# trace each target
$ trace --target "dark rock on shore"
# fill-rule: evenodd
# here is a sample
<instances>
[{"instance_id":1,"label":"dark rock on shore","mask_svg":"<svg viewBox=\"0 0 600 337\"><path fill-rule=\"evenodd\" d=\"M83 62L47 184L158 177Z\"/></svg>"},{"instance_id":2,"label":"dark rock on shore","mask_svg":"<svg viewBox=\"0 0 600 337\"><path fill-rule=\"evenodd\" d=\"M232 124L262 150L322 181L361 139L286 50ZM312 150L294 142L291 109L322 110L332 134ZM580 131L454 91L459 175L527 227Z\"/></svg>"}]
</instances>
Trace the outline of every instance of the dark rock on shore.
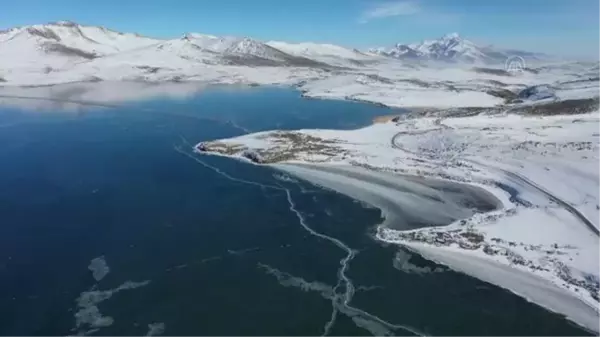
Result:
<instances>
[{"instance_id":1,"label":"dark rock on shore","mask_svg":"<svg viewBox=\"0 0 600 337\"><path fill-rule=\"evenodd\" d=\"M555 91L550 86L544 85L538 85L536 86L532 86L524 89L517 94L518 99L534 101L551 98L555 98Z\"/></svg>"},{"instance_id":2,"label":"dark rock on shore","mask_svg":"<svg viewBox=\"0 0 600 337\"><path fill-rule=\"evenodd\" d=\"M254 151L248 150L246 150L241 153L241 156L250 160L253 162L258 163L264 163L264 160L260 154Z\"/></svg>"}]
</instances>

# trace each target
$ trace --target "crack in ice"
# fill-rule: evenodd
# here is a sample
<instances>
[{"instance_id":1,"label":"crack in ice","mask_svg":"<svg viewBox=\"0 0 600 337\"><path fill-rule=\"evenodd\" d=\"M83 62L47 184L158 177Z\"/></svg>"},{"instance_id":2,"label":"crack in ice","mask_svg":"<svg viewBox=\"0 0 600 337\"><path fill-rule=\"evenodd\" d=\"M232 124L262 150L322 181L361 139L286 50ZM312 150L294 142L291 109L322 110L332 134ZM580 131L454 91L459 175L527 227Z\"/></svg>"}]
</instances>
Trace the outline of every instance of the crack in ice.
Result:
<instances>
[{"instance_id":1,"label":"crack in ice","mask_svg":"<svg viewBox=\"0 0 600 337\"><path fill-rule=\"evenodd\" d=\"M330 319L325 326L323 335L329 333L337 317L339 312L351 318L358 327L366 329L374 335L392 335L395 330L402 330L417 335L425 335L413 328L403 325L392 324L378 317L363 310L354 307L347 304L341 299L340 294L336 294L331 286L317 281L310 282L300 277L294 276L265 264L258 263L258 267L265 270L266 273L275 277L280 284L285 287L296 287L306 292L309 291L317 292L324 298L332 301L334 308Z\"/></svg>"},{"instance_id":2,"label":"crack in ice","mask_svg":"<svg viewBox=\"0 0 600 337\"><path fill-rule=\"evenodd\" d=\"M391 335L391 330L403 330L418 336L423 337L426 335L412 328L405 326L392 324L383 320L380 318L365 311L349 306L356 290L352 281L346 274L350 267L350 263L356 255L356 251L351 248L339 239L317 232L309 226L301 212L297 209L290 190L282 187L286 194L290 209L296 216L302 227L312 235L332 243L346 252L346 256L340 261L340 267L338 270L338 283L331 290L331 301L333 308L330 320L325 324L321 337L326 337L331 331L336 322L338 313L342 313L352 318L356 325L366 329L375 336L386 336ZM304 289L312 290L310 283L300 278L294 278L291 280L302 280L301 284ZM384 334L375 333L373 327L373 323L378 324L379 332L384 331ZM344 287L344 292L340 294L337 289ZM281 277L286 274L280 273L278 278L281 284ZM273 272L274 268L269 267ZM326 294L321 290L322 295Z\"/></svg>"},{"instance_id":3,"label":"crack in ice","mask_svg":"<svg viewBox=\"0 0 600 337\"><path fill-rule=\"evenodd\" d=\"M350 263L358 251L352 249L339 239L317 232L308 225L304 216L297 208L289 189L276 182L277 186L269 185L234 177L188 153L178 146L174 146L175 150L229 180L234 182L246 184L266 189L271 189L285 192L290 212L295 214L301 226L311 235L330 242L346 252L346 256L340 260L340 267L337 272L338 283L333 287L317 282L308 282L301 278L295 277L264 264L259 264L267 273L275 276L281 285L299 287L305 291L319 291L324 298L331 300L333 309L330 318L323 327L323 336L328 335L335 324L340 312L350 317L357 326L366 329L375 335L379 335L382 331L397 330L401 329L417 335L423 335L412 328L401 325L395 325L385 321L378 317L367 312L349 305L355 293L355 288L353 282L346 274ZM294 183L295 179L278 174L274 179ZM181 137L185 145L191 145L185 138ZM340 294L337 290L343 287L344 291Z\"/></svg>"},{"instance_id":4,"label":"crack in ice","mask_svg":"<svg viewBox=\"0 0 600 337\"><path fill-rule=\"evenodd\" d=\"M273 177L277 180L281 181L282 182L289 182L294 184L299 188L301 193L305 194L314 193L320 193L323 191L321 190L316 190L308 189L303 186L299 180L290 177L290 176L283 174L273 174Z\"/></svg>"}]
</instances>

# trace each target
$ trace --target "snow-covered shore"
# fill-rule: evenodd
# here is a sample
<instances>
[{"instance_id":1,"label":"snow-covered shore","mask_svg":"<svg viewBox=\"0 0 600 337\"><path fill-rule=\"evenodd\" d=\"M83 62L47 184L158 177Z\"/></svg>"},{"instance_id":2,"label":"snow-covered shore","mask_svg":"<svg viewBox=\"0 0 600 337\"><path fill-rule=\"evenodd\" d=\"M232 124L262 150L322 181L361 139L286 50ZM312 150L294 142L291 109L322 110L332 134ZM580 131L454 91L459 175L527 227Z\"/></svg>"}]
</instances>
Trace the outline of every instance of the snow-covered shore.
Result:
<instances>
[{"instance_id":1,"label":"snow-covered shore","mask_svg":"<svg viewBox=\"0 0 600 337\"><path fill-rule=\"evenodd\" d=\"M377 238L384 241L404 245L437 262L505 288L551 310L562 314L588 329L598 331L599 256L598 225L600 199L598 191L599 113L593 112L588 114L544 116L505 114L449 118L425 117L378 124L351 131L324 130L270 131L201 144L197 147L206 152L263 162L315 183L382 208L387 216L390 210L389 200L395 200L399 209L419 206L416 198L401 198L362 179L360 183L338 173L334 179L330 167L357 167L373 175L397 173L465 183L485 189L502 203L500 209L486 213L480 213L451 222L448 226L401 230L387 223L378 228ZM398 210L390 219L404 214Z\"/></svg>"}]
</instances>

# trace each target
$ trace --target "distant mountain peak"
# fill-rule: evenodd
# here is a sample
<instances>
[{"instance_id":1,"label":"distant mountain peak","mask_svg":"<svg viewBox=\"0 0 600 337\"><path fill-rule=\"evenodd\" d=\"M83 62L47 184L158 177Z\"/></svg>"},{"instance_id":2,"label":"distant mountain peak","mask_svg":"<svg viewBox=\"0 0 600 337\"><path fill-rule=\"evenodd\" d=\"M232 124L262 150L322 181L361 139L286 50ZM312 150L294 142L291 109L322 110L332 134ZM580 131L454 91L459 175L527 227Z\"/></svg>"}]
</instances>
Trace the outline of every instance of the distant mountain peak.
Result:
<instances>
[{"instance_id":1,"label":"distant mountain peak","mask_svg":"<svg viewBox=\"0 0 600 337\"><path fill-rule=\"evenodd\" d=\"M535 55L535 53L497 49L490 46L480 46L471 41L464 39L459 33L453 32L433 40L425 40L419 43L407 44L398 43L393 48L374 48L369 50L369 52L384 56L402 59L427 60L431 60L449 62L476 63L503 63L510 55Z\"/></svg>"},{"instance_id":2,"label":"distant mountain peak","mask_svg":"<svg viewBox=\"0 0 600 337\"><path fill-rule=\"evenodd\" d=\"M68 27L70 27L81 26L75 22L67 20L60 20L62 21L58 21L49 23L49 25L63 26Z\"/></svg>"}]
</instances>

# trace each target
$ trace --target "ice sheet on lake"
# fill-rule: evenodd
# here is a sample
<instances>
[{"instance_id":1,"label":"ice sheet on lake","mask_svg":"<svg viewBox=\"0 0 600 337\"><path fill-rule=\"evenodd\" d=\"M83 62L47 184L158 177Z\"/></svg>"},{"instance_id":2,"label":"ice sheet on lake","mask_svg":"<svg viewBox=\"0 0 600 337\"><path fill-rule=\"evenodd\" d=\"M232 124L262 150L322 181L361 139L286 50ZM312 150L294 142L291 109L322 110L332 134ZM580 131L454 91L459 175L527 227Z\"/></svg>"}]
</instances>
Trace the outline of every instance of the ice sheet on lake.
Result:
<instances>
[{"instance_id":1,"label":"ice sheet on lake","mask_svg":"<svg viewBox=\"0 0 600 337\"><path fill-rule=\"evenodd\" d=\"M445 270L440 267L420 267L410 262L411 256L413 255L403 250L398 250L393 260L393 267L396 269L409 274L414 274L421 275L425 274L434 273L444 272Z\"/></svg>"},{"instance_id":2,"label":"ice sheet on lake","mask_svg":"<svg viewBox=\"0 0 600 337\"><path fill-rule=\"evenodd\" d=\"M260 264L257 266L262 269L268 274L274 276L281 285L285 287L296 287L306 292L317 292L325 299L332 301L333 309L331 319L325 324L324 335L327 335L334 324L338 313L343 314L352 319L357 327L365 329L375 336L386 335L393 335L398 332L406 333L407 332L417 335L423 335L422 333L413 328L408 326L389 323L370 313L354 307L345 301L334 291L334 287L317 281L308 281L300 277L297 277L281 271L268 265Z\"/></svg>"},{"instance_id":3,"label":"ice sheet on lake","mask_svg":"<svg viewBox=\"0 0 600 337\"><path fill-rule=\"evenodd\" d=\"M421 227L446 225L456 220L470 217L473 213L472 205L479 205L487 210L493 209L500 206L500 202L492 195L476 187L447 182L412 178L378 172L374 172L358 168L346 166L322 165L276 164L275 167L319 185L349 196L380 208L385 218L384 225L395 229L412 229Z\"/></svg>"},{"instance_id":4,"label":"ice sheet on lake","mask_svg":"<svg viewBox=\"0 0 600 337\"><path fill-rule=\"evenodd\" d=\"M468 255L458 249L442 249L414 243L416 244L406 244L424 257L430 260L447 265L452 269L474 276L484 281L498 285L546 308L564 315L569 319L593 331L599 331L598 312L592 307L546 280L531 274L498 263L494 263L471 254Z\"/></svg>"}]
</instances>

